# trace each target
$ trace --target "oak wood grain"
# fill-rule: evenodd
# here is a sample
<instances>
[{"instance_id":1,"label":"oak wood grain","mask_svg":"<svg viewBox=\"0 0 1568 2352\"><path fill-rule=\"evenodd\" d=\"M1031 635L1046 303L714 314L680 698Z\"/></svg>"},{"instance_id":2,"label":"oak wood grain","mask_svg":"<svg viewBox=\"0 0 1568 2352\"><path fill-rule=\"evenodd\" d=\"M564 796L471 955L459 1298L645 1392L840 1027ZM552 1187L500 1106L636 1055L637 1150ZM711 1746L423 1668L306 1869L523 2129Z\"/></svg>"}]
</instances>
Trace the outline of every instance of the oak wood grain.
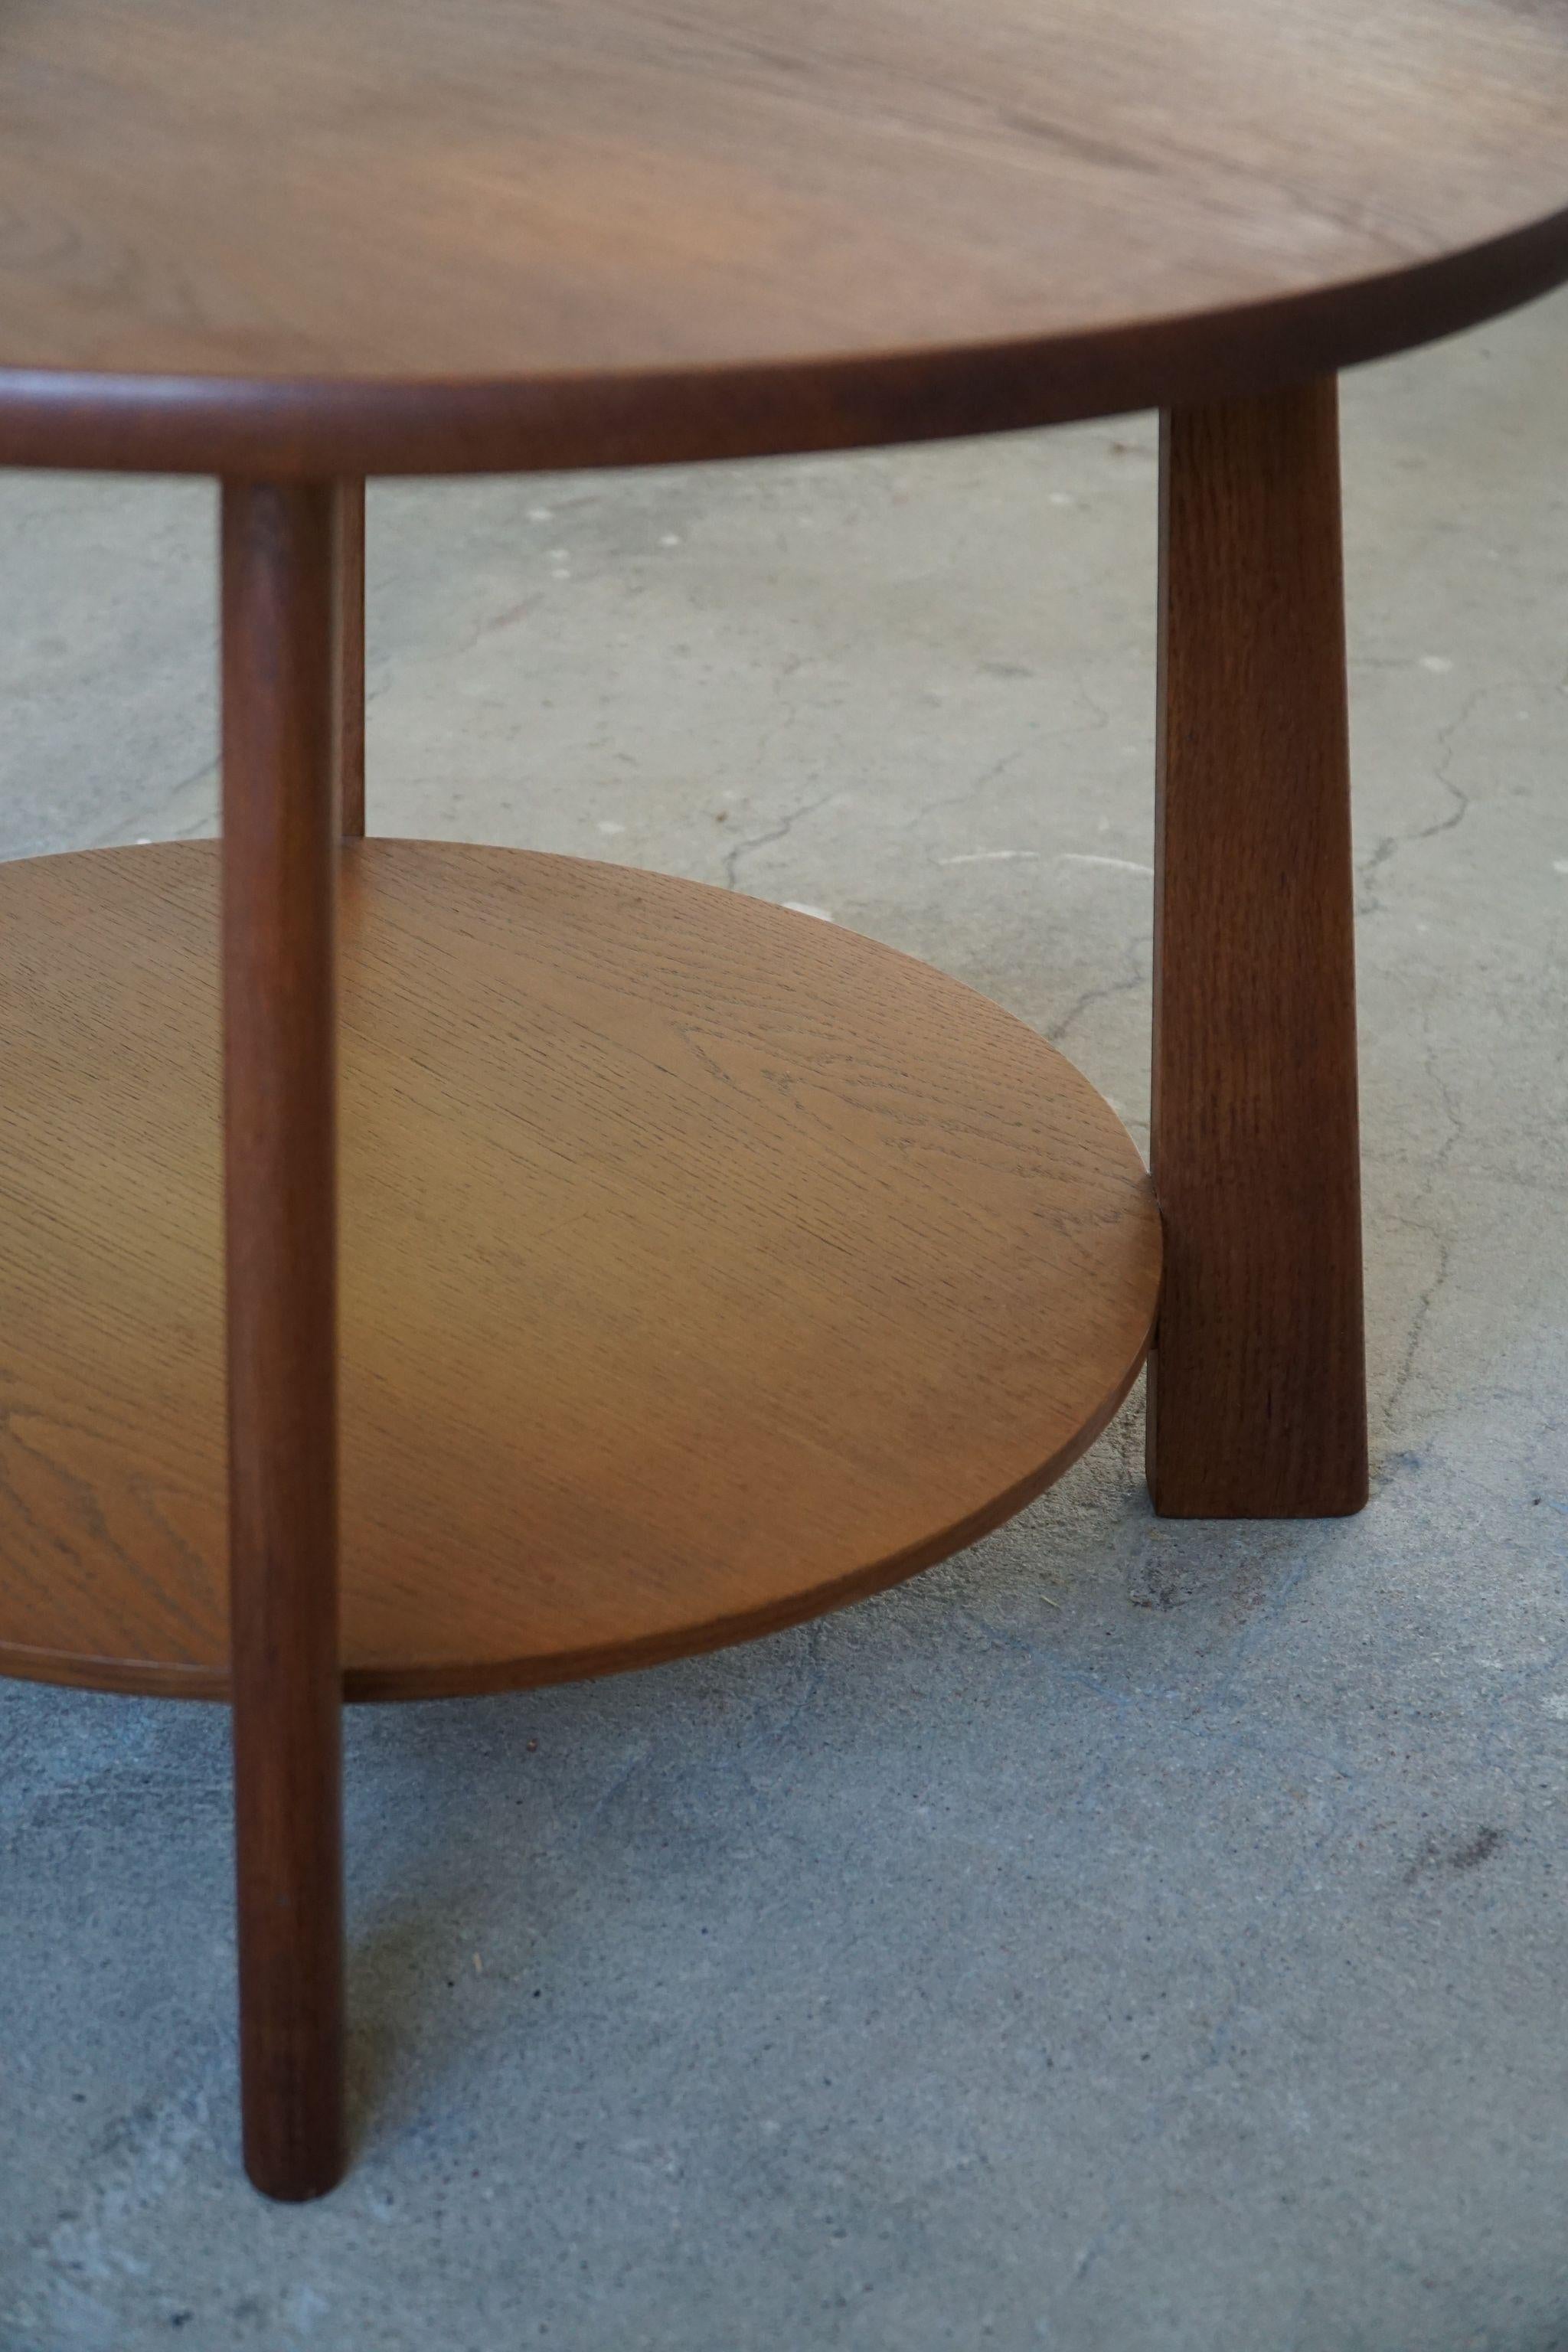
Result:
<instances>
[{"instance_id":1,"label":"oak wood grain","mask_svg":"<svg viewBox=\"0 0 1568 2352\"><path fill-rule=\"evenodd\" d=\"M342 1646L349 1697L422 1696L599 1674L768 1631L887 1584L982 1534L1048 1484L1107 1423L1140 1366L1153 1313L1161 1240L1147 1179L1125 1131L1087 1082L1029 1029L959 983L847 931L739 897L628 869L520 853L374 839L342 850ZM103 1686L215 1696L226 1688L218 1252L215 858L209 845L171 845L0 867L0 973L15 1013L1 1035L0 1228L7 1344L0 1363L0 1669Z\"/></svg>"},{"instance_id":2,"label":"oak wood grain","mask_svg":"<svg viewBox=\"0 0 1568 2352\"><path fill-rule=\"evenodd\" d=\"M222 972L229 1570L241 2063L246 2167L256 2185L275 2199L311 2199L333 2186L344 2166L342 1881L338 1579L335 914L338 520L332 489L229 483L222 496ZM57 1308L61 1320L113 1317L113 1288ZM94 1371L100 1378L111 1349L106 1334ZM75 1083L92 1083L89 1054Z\"/></svg>"},{"instance_id":3,"label":"oak wood grain","mask_svg":"<svg viewBox=\"0 0 1568 2352\"><path fill-rule=\"evenodd\" d=\"M1368 1498L1351 841L1336 387L1332 383L1166 416L1162 440L1160 693L1152 1169L1167 1230L1163 1292L1149 1381L1148 1466L1155 1508L1169 1516L1279 1517L1354 1512Z\"/></svg>"},{"instance_id":4,"label":"oak wood grain","mask_svg":"<svg viewBox=\"0 0 1568 2352\"><path fill-rule=\"evenodd\" d=\"M205 0L13 0L0 23L0 461L333 475L626 463L962 433L1258 390L1449 331L1554 284L1568 269L1568 10L1544 0L865 0L836 11L748 0L334 0L220 8Z\"/></svg>"}]
</instances>

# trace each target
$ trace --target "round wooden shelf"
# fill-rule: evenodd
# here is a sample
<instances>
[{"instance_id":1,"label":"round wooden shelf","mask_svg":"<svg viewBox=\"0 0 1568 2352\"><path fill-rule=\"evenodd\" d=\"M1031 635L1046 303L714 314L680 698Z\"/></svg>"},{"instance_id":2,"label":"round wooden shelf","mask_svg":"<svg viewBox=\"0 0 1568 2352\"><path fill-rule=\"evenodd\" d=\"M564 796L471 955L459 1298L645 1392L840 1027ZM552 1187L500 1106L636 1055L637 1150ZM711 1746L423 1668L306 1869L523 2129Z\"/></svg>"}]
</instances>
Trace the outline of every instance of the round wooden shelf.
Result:
<instances>
[{"instance_id":1,"label":"round wooden shelf","mask_svg":"<svg viewBox=\"0 0 1568 2352\"><path fill-rule=\"evenodd\" d=\"M1223 398L1329 372L1462 327L1546 289L1568 273L1568 11L1545 0L862 0L838 10L762 0L332 0L220 8L205 0L37 0L6 11L0 47L0 462L321 476L628 464L894 441Z\"/></svg>"},{"instance_id":2,"label":"round wooden shelf","mask_svg":"<svg viewBox=\"0 0 1568 2352\"><path fill-rule=\"evenodd\" d=\"M882 1587L972 1540L1042 1489L1093 1440L1126 1393L1148 1346L1162 1261L1158 1213L1131 1141L1091 1087L1032 1031L960 983L851 933L742 898L625 868L494 849L377 840L344 847L342 888L342 1658L351 1699L477 1692L616 1670L763 1633ZM0 867L0 1084L9 1112L0 1127L0 1670L110 1689L222 1696L226 1670L216 847L206 843L85 854Z\"/></svg>"}]
</instances>

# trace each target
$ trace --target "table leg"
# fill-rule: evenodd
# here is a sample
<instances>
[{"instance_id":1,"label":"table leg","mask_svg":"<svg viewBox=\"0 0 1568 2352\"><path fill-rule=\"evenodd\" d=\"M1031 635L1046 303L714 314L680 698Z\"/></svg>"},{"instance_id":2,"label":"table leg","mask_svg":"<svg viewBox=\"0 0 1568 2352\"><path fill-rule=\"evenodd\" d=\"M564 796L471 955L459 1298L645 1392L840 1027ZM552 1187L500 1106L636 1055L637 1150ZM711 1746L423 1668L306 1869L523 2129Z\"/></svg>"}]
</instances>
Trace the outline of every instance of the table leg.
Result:
<instances>
[{"instance_id":1,"label":"table leg","mask_svg":"<svg viewBox=\"0 0 1568 2352\"><path fill-rule=\"evenodd\" d=\"M337 674L339 702L336 728L341 831L345 838L363 838L365 831L364 614L365 578L365 484L355 479L336 485L340 538Z\"/></svg>"},{"instance_id":2,"label":"table leg","mask_svg":"<svg viewBox=\"0 0 1568 2352\"><path fill-rule=\"evenodd\" d=\"M320 2195L339 2179L344 2160L342 2073L343 1996L337 1484L334 966L337 815L333 786L340 515L331 488L226 482L223 493L223 940L231 1620L242 2078L246 2167L258 2189L289 2200Z\"/></svg>"},{"instance_id":3,"label":"table leg","mask_svg":"<svg viewBox=\"0 0 1568 2352\"><path fill-rule=\"evenodd\" d=\"M1149 1385L1147 1472L1156 1510L1173 1517L1292 1517L1352 1513L1367 1499L1351 847L1336 384L1332 381L1166 415L1162 427L1160 714L1155 902L1152 1174L1165 1223L1165 1275Z\"/></svg>"}]
</instances>

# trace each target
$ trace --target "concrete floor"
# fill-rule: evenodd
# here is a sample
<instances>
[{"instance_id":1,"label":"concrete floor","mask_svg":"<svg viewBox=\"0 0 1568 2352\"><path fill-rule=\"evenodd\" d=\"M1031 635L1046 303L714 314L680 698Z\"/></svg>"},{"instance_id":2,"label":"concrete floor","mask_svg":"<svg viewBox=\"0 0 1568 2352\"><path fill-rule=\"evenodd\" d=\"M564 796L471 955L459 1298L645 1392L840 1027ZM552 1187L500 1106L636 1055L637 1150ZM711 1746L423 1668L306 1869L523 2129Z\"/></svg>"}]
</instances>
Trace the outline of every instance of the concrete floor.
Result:
<instances>
[{"instance_id":1,"label":"concrete floor","mask_svg":"<svg viewBox=\"0 0 1568 2352\"><path fill-rule=\"evenodd\" d=\"M319 2208L269 2209L237 2173L226 1724L221 1712L7 1686L1 1694L5 2123L0 2144L0 2343L6 2352L745 2352L1050 2347L1060 2352L1547 2352L1568 2345L1568 1970L1563 1831L1568 1776L1568 1221L1563 1186L1568 828L1568 302L1351 382L1346 414L1375 1500L1357 1521L1276 1527L1157 1524L1142 1490L1137 1404L1077 1472L1010 1528L897 1594L761 1645L595 1686L352 1717L348 1730L358 2164ZM1146 416L1055 435L805 464L378 490L372 503L372 826L611 856L815 908L962 974L1060 1041L1144 1138L1149 982L1154 422ZM203 485L5 479L0 846L16 854L214 828L212 496Z\"/></svg>"}]
</instances>

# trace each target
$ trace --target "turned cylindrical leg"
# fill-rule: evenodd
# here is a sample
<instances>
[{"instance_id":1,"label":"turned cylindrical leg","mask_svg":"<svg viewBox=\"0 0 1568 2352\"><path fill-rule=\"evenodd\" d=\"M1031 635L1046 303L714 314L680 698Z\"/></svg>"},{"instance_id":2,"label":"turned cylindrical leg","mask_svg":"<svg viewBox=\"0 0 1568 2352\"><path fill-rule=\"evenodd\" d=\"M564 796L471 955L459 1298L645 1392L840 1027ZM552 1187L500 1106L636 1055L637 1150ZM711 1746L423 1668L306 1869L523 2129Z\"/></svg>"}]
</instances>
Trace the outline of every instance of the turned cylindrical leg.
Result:
<instances>
[{"instance_id":1,"label":"turned cylindrical leg","mask_svg":"<svg viewBox=\"0 0 1568 2352\"><path fill-rule=\"evenodd\" d=\"M343 2169L343 1959L338 1588L334 975L339 509L331 488L229 482L223 489L223 948L231 1627L242 2076L246 2166L256 2186L276 2198L303 2200L331 2189Z\"/></svg>"},{"instance_id":2,"label":"turned cylindrical leg","mask_svg":"<svg viewBox=\"0 0 1568 2352\"><path fill-rule=\"evenodd\" d=\"M1162 432L1159 761L1155 902L1152 1174L1165 1222L1165 1276L1149 1391L1148 1475L1156 1509L1170 1516L1291 1517L1354 1512L1367 1497L1349 782L1336 385L1331 381L1167 415Z\"/></svg>"},{"instance_id":3,"label":"turned cylindrical leg","mask_svg":"<svg viewBox=\"0 0 1568 2352\"><path fill-rule=\"evenodd\" d=\"M363 838L365 833L364 607L365 583L365 484L354 479L337 484L339 546L337 617L338 640L337 672L339 699L336 730L340 825L344 838Z\"/></svg>"}]
</instances>

